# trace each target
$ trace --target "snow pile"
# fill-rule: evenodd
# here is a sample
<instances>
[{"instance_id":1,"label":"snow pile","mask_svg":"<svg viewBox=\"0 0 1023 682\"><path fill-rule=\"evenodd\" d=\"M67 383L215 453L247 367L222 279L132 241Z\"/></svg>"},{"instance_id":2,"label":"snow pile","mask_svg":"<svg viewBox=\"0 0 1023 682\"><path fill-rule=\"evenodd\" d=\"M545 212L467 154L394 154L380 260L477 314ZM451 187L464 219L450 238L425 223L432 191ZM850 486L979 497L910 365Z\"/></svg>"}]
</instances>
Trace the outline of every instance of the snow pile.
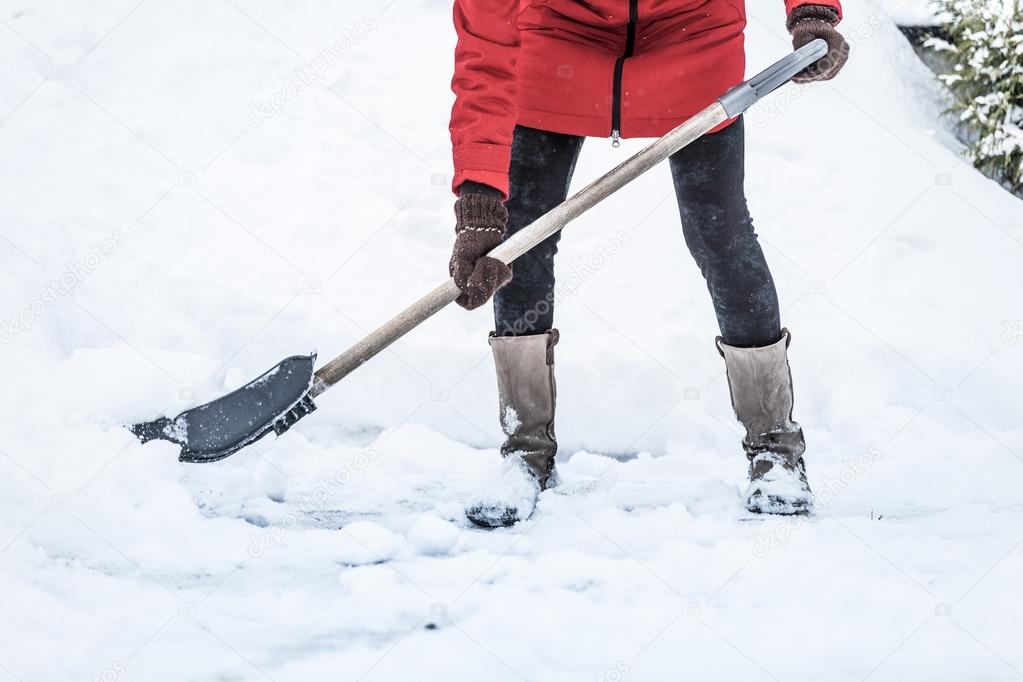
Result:
<instances>
[{"instance_id":1,"label":"snow pile","mask_svg":"<svg viewBox=\"0 0 1023 682\"><path fill-rule=\"evenodd\" d=\"M558 304L560 487L542 494L533 520L488 533L469 527L461 509L497 467L502 432L487 341L491 314L448 309L317 400L320 408L280 440L267 439L217 465L181 466L167 442L140 446L120 425L178 411L221 394L297 352L333 356L444 278L451 239L450 152L446 135L452 43L449 3L433 0L358 3L178 2L33 3L14 0L1 9L0 144L0 250L3 254L0 371L7 385L0 397L0 674L16 679L407 679L410 667L423 679L662 680L692 678L1004 680L1023 667L1019 600L1023 375L1023 222L1020 202L969 168L938 115L947 104L880 5L849 2L843 27L855 51L845 72L833 83L784 90L748 115L748 194L791 328L797 419L806 430L808 474L819 498L816 519L749 518L741 506L746 467L714 344L715 324L704 285L684 249L667 169L648 174L567 229L557 266L574 277ZM780 3L750 3L749 60L752 72L789 50ZM590 140L573 183L578 188L642 145Z\"/></svg>"},{"instance_id":2,"label":"snow pile","mask_svg":"<svg viewBox=\"0 0 1023 682\"><path fill-rule=\"evenodd\" d=\"M936 0L878 0L878 4L895 23L900 26L923 27L940 25L938 17L940 9Z\"/></svg>"}]
</instances>

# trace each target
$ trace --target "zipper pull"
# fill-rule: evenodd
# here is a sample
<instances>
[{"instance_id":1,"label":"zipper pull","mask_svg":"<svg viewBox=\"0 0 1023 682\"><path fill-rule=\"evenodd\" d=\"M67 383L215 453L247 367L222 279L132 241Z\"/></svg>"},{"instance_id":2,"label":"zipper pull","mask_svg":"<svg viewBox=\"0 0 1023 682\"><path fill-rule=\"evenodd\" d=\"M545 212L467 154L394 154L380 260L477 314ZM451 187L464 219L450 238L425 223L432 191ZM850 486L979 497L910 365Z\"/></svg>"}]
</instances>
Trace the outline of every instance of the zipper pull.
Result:
<instances>
[{"instance_id":1,"label":"zipper pull","mask_svg":"<svg viewBox=\"0 0 1023 682\"><path fill-rule=\"evenodd\" d=\"M621 146L620 139L620 130L614 129L611 133L611 145L613 148L617 148Z\"/></svg>"}]
</instances>

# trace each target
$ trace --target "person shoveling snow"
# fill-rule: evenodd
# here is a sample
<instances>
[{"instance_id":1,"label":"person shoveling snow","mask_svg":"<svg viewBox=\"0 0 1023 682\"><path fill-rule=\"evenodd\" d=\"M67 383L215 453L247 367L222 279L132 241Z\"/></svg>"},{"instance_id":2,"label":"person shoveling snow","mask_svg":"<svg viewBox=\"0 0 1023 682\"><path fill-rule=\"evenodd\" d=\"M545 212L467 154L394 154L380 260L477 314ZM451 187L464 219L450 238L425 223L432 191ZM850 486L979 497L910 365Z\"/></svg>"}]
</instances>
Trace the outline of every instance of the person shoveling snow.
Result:
<instances>
[{"instance_id":1,"label":"person shoveling snow","mask_svg":"<svg viewBox=\"0 0 1023 682\"><path fill-rule=\"evenodd\" d=\"M455 102L452 114L456 235L449 271L462 293L457 303L472 310L494 297L495 330L490 338L497 375L501 415L516 414L515 422L503 418L505 467L501 482L466 509L468 518L484 527L506 526L531 515L538 493L556 483L554 348L560 335L554 327L554 258L561 232L554 233L511 266L486 255L495 247L565 201L584 137L635 137L663 135L743 78L745 17L727 0L698 4L629 2L629 16L619 15L617 4L556 1L533 4L519 15L516 2L462 0L456 3ZM685 240L708 285L720 328L717 346L724 359L735 413L747 432L743 445L750 464L746 507L753 512L796 514L812 512L813 498L805 473L803 432L792 418L792 386L786 352L791 336L782 328L775 284L753 228L744 193L744 133L742 116L724 122L669 158ZM848 45L834 27L842 15L838 0L807 3L788 0L788 28L797 49L820 37L829 43L829 55L795 77L799 83L833 78L847 59Z\"/></svg>"},{"instance_id":2,"label":"person shoveling snow","mask_svg":"<svg viewBox=\"0 0 1023 682\"><path fill-rule=\"evenodd\" d=\"M502 423L507 437L501 478L466 507L467 518L483 527L507 526L530 517L540 491L556 485L554 420L555 402L552 262L563 226L662 161L669 159L686 240L708 283L722 333L716 344L725 361L735 413L748 432L743 443L750 465L746 508L757 513L810 514L814 500L805 476L803 431L792 419L792 389L787 357L790 334L782 329L774 283L752 227L743 190L744 164L743 111L791 79L804 82L833 78L847 59L848 46L834 27L842 16L838 0L806 5L790 0L788 24L796 50L744 83L743 16L729 0L714 0L696 9L664 3L656 12L633 0L626 18L606 8L552 0L518 15L516 2L461 0L456 3L456 71L452 84L456 97L450 125L453 140L456 237L448 272L452 277L319 369L314 369L315 355L290 357L232 393L171 418L163 417L129 427L143 442L157 438L179 444L182 462L220 461L271 432L279 435L317 408L312 400L451 302L475 309L495 295L496 328L489 338L496 362ZM567 199L568 187L584 137L609 135L616 146L620 137L662 136L650 145Z\"/></svg>"}]
</instances>

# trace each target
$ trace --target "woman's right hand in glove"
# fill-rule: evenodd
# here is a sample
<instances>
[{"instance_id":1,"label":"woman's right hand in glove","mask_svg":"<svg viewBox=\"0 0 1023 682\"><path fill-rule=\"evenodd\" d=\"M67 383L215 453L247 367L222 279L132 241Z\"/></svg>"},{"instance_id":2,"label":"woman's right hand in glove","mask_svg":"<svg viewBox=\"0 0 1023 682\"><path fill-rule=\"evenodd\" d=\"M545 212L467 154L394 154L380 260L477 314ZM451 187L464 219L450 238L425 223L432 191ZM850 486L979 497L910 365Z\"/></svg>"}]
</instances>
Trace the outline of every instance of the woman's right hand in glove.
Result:
<instances>
[{"instance_id":1,"label":"woman's right hand in glove","mask_svg":"<svg viewBox=\"0 0 1023 682\"><path fill-rule=\"evenodd\" d=\"M462 294L456 301L462 307L471 310L481 306L494 295L497 290L512 278L511 267L485 254L503 241L507 228L508 214L499 192L485 185L467 182L459 188L460 195L454 206L456 221L455 231L456 235L452 256L449 265L449 272Z\"/></svg>"}]
</instances>

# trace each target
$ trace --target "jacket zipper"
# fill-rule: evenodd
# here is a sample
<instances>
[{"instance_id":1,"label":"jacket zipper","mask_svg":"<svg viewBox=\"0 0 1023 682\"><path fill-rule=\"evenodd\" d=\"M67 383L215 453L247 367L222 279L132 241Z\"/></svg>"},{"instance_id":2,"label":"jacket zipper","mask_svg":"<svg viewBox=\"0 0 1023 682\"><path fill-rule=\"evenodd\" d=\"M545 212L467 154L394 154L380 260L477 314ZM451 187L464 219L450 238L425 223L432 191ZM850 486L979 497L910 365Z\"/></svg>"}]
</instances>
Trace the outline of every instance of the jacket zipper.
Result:
<instances>
[{"instance_id":1,"label":"jacket zipper","mask_svg":"<svg viewBox=\"0 0 1023 682\"><path fill-rule=\"evenodd\" d=\"M636 26L638 19L638 0L629 0L629 20L627 26L626 44L623 54L616 59L614 70L612 100L611 129L612 147L620 147L621 110L622 77L625 60L633 55L636 37Z\"/></svg>"}]
</instances>

